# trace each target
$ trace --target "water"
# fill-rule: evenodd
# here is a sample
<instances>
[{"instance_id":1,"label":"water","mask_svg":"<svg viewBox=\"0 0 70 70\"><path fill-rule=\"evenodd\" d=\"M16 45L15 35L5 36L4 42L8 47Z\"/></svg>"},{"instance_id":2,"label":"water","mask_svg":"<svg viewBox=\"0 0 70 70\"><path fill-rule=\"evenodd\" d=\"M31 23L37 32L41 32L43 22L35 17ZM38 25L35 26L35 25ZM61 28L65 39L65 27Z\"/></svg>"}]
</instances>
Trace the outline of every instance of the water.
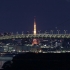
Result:
<instances>
[{"instance_id":1,"label":"water","mask_svg":"<svg viewBox=\"0 0 70 70\"><path fill-rule=\"evenodd\" d=\"M0 61L0 69L1 69L3 65L6 61Z\"/></svg>"},{"instance_id":2,"label":"water","mask_svg":"<svg viewBox=\"0 0 70 70\"><path fill-rule=\"evenodd\" d=\"M12 60L12 57L0 57L0 69L1 69L4 63L10 60Z\"/></svg>"}]
</instances>

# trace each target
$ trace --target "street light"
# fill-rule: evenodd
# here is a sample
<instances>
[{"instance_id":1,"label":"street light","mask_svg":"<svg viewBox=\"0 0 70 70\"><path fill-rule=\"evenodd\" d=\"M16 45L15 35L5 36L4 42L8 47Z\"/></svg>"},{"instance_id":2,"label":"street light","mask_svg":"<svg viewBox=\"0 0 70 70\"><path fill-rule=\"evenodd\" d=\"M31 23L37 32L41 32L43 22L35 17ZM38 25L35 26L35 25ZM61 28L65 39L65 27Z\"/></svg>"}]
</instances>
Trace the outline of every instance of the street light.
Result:
<instances>
[{"instance_id":1,"label":"street light","mask_svg":"<svg viewBox=\"0 0 70 70\"><path fill-rule=\"evenodd\" d=\"M45 34L47 34L47 30L46 29Z\"/></svg>"},{"instance_id":2,"label":"street light","mask_svg":"<svg viewBox=\"0 0 70 70\"><path fill-rule=\"evenodd\" d=\"M13 32L11 32L11 35L13 35Z\"/></svg>"},{"instance_id":3,"label":"street light","mask_svg":"<svg viewBox=\"0 0 70 70\"><path fill-rule=\"evenodd\" d=\"M39 30L38 32L40 35L41 30Z\"/></svg>"},{"instance_id":4,"label":"street light","mask_svg":"<svg viewBox=\"0 0 70 70\"><path fill-rule=\"evenodd\" d=\"M18 36L18 31L16 33Z\"/></svg>"},{"instance_id":5,"label":"street light","mask_svg":"<svg viewBox=\"0 0 70 70\"><path fill-rule=\"evenodd\" d=\"M29 31L27 31L27 34L29 34Z\"/></svg>"},{"instance_id":6,"label":"street light","mask_svg":"<svg viewBox=\"0 0 70 70\"><path fill-rule=\"evenodd\" d=\"M22 31L22 36L24 33L24 31Z\"/></svg>"},{"instance_id":7,"label":"street light","mask_svg":"<svg viewBox=\"0 0 70 70\"><path fill-rule=\"evenodd\" d=\"M67 32L67 30L64 30L65 35Z\"/></svg>"},{"instance_id":8,"label":"street light","mask_svg":"<svg viewBox=\"0 0 70 70\"><path fill-rule=\"evenodd\" d=\"M41 34L41 29L40 32Z\"/></svg>"},{"instance_id":9,"label":"street light","mask_svg":"<svg viewBox=\"0 0 70 70\"><path fill-rule=\"evenodd\" d=\"M53 34L53 30L52 31L51 29L50 34Z\"/></svg>"},{"instance_id":10,"label":"street light","mask_svg":"<svg viewBox=\"0 0 70 70\"><path fill-rule=\"evenodd\" d=\"M40 34L40 31L37 32Z\"/></svg>"},{"instance_id":11,"label":"street light","mask_svg":"<svg viewBox=\"0 0 70 70\"><path fill-rule=\"evenodd\" d=\"M57 31L59 35L60 30L57 30Z\"/></svg>"}]
</instances>

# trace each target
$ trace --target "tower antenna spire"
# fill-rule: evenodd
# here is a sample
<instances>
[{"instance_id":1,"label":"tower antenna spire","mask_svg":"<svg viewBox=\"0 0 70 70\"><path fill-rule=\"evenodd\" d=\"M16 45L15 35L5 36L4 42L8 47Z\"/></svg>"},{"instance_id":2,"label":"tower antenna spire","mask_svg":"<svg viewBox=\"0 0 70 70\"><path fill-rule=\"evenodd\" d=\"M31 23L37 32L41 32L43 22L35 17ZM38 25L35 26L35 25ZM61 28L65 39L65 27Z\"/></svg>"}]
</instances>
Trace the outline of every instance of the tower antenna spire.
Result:
<instances>
[{"instance_id":1,"label":"tower antenna spire","mask_svg":"<svg viewBox=\"0 0 70 70\"><path fill-rule=\"evenodd\" d=\"M34 35L36 35L36 16L34 16Z\"/></svg>"}]
</instances>

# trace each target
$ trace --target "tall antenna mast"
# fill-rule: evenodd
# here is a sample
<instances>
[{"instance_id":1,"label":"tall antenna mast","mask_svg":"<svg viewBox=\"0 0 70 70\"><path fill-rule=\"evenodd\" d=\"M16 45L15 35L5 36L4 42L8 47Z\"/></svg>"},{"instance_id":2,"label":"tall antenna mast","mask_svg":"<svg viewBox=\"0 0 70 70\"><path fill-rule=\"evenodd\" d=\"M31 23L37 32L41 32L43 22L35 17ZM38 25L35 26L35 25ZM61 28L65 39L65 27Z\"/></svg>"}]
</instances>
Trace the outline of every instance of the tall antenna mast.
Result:
<instances>
[{"instance_id":1,"label":"tall antenna mast","mask_svg":"<svg viewBox=\"0 0 70 70\"><path fill-rule=\"evenodd\" d=\"M36 17L34 15L34 35L36 35Z\"/></svg>"}]
</instances>

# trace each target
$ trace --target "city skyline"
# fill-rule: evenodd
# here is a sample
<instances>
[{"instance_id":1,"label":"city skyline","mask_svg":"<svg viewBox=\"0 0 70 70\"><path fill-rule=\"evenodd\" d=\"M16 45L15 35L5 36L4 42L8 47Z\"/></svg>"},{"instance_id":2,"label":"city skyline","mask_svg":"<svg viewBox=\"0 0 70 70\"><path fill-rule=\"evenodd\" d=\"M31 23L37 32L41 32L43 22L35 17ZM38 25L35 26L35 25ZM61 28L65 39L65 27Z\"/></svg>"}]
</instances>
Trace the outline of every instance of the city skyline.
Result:
<instances>
[{"instance_id":1,"label":"city skyline","mask_svg":"<svg viewBox=\"0 0 70 70\"><path fill-rule=\"evenodd\" d=\"M67 30L68 33L70 33L69 29L70 30L69 26L70 28L70 9L69 11L70 7L70 1L68 0L63 0L65 1L57 0L59 1L53 0L54 1L50 0L44 1L40 0L42 1L34 0L36 1L30 1L32 0L28 1L29 0L25 1L21 0L22 1L14 0L16 1L11 0L13 1L0 1L1 5L0 3L0 10L1 8L0 15L0 32L14 32L14 33L18 31L20 34L23 30L25 34L26 31L28 31L32 32L33 30L33 22L34 16L36 16L37 28L37 32L40 30L43 32L47 30L48 31L52 30L57 31L55 30L60 30L60 32L64 32L64 30Z\"/></svg>"}]
</instances>

